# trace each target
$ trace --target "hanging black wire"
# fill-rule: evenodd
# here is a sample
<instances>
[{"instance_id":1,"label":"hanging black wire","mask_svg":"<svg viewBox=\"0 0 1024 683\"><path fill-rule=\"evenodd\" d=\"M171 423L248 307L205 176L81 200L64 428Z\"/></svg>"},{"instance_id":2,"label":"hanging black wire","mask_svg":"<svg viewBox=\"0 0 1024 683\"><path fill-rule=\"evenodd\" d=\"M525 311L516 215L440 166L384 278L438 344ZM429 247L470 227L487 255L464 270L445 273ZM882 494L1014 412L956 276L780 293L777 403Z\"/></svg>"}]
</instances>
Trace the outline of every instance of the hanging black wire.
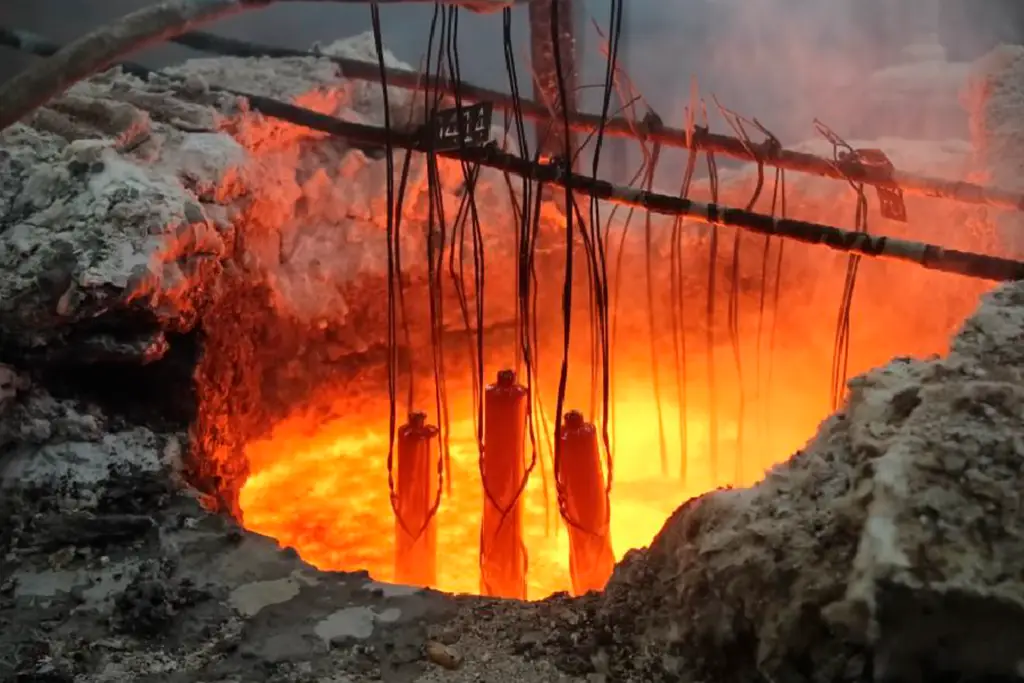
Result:
<instances>
[{"instance_id":1,"label":"hanging black wire","mask_svg":"<svg viewBox=\"0 0 1024 683\"><path fill-rule=\"evenodd\" d=\"M733 482L742 482L747 414L747 397L744 373L740 319L741 267L742 231L735 230L732 247L730 285L728 304L728 328L737 376L738 394L737 430L734 463ZM755 187L747 204L746 211L752 211L761 197L765 181L763 146L754 144L749 137L742 117L718 104L719 110L737 135L748 147L757 164L757 173ZM774 137L770 136L768 144L769 148Z\"/></svg>"},{"instance_id":2,"label":"hanging black wire","mask_svg":"<svg viewBox=\"0 0 1024 683\"><path fill-rule=\"evenodd\" d=\"M678 416L678 435L680 446L679 477L685 488L689 473L688 395L687 350L686 336L688 328L683 261L683 236L684 221L682 217L674 217L670 239L670 323L672 332L673 360L675 375ZM697 150L691 149L688 154L684 173L678 196L682 198L689 195L696 168L697 158Z\"/></svg>"},{"instance_id":3,"label":"hanging black wire","mask_svg":"<svg viewBox=\"0 0 1024 683\"><path fill-rule=\"evenodd\" d=\"M657 421L660 465L663 476L668 476L668 457L662 396L658 344L657 306L655 300L655 282L652 214L646 213L644 217L645 279L646 287L648 332L653 394ZM660 159L661 147L660 143L654 142L649 165L646 170L644 184L646 191L652 192L654 180ZM648 117L653 120L653 116Z\"/></svg>"},{"instance_id":4,"label":"hanging black wire","mask_svg":"<svg viewBox=\"0 0 1024 683\"><path fill-rule=\"evenodd\" d=\"M613 457L609 433L610 373L607 266L604 241L605 233L601 228L600 209L596 200L592 199L590 209L591 221L585 221L579 211L573 193L572 183L565 183L564 203L566 226L566 249L562 299L563 342L555 414L554 472L559 509L565 523L590 534L604 533L599 529L586 529L568 513L561 464L561 431L568 374L571 333L575 230L578 225L588 265L588 280L593 306L593 317L597 327L591 332L598 337L601 362L601 435L607 473L605 494L607 502L613 483ZM604 84L601 121L607 120L615 81L623 8L620 0L612 0L609 32L612 37ZM557 36L552 35L559 94L567 102L568 93L562 74L562 55ZM597 177L604 132L600 127L595 137L592 164L593 179ZM567 135L562 162L567 174L577 150L572 150ZM551 2L551 27L559 26L559 2ZM608 525L611 506L606 504L603 526ZM564 107L562 126L569 130L568 113Z\"/></svg>"},{"instance_id":5,"label":"hanging black wire","mask_svg":"<svg viewBox=\"0 0 1024 683\"><path fill-rule=\"evenodd\" d=\"M433 136L429 136L426 158L428 205L427 227L425 245L426 251L433 371L435 383L435 405L439 420L440 440L444 465L450 472L451 434L451 422L447 389L444 332L444 255L449 246L449 231L445 208L443 184ZM434 83L439 82L444 67L448 49L447 44L450 39L450 29L447 18L448 7L435 5L434 20L438 22L440 33L435 61L431 68L431 56L428 52L427 72L432 74ZM428 122L435 120L443 102L443 93L438 89L426 93L425 110ZM448 493L451 493L451 476L448 480Z\"/></svg>"},{"instance_id":6,"label":"hanging black wire","mask_svg":"<svg viewBox=\"0 0 1024 683\"><path fill-rule=\"evenodd\" d=\"M611 493L614 475L614 460L610 439L610 405L614 399L610 392L611 364L609 331L609 294L606 247L605 242L606 230L601 230L600 202L591 196L590 207L591 219L589 225L597 263L595 271L600 277L596 285L598 292L598 316L601 362L601 434L607 476L606 487L606 497ZM609 52L606 67L600 118L593 150L591 175L594 180L598 178L601 156L605 139L605 125L608 121L623 31L624 7L622 0L612 0L609 12ZM611 506L606 504L606 509L610 511Z\"/></svg>"},{"instance_id":7,"label":"hanging black wire","mask_svg":"<svg viewBox=\"0 0 1024 683\"><path fill-rule=\"evenodd\" d=\"M834 412L839 408L845 397L845 388L849 370L849 360L851 337L851 319L854 294L861 258L859 254L851 254L848 258L843 287L838 313L832 361L830 392L830 409ZM849 159L859 159L859 153L823 123L816 120L815 125L818 130L832 145L833 160L837 165ZM855 207L854 226L857 233L868 234L868 204L863 182L847 178L847 182L855 193Z\"/></svg>"},{"instance_id":8,"label":"hanging black wire","mask_svg":"<svg viewBox=\"0 0 1024 683\"><path fill-rule=\"evenodd\" d=\"M387 262L388 280L388 323L387 342L388 346L387 363L389 410L389 439L387 459L389 498L395 518L405 533L415 539L419 538L433 519L440 505L446 469L446 464L443 458L438 459L438 488L433 503L420 528L414 530L409 528L400 512L394 478L394 455L397 425L398 355L397 325L399 312L397 307L398 297L396 279L400 279L400 223L395 217L402 212L401 204L396 205L396 191L394 179L394 148L391 138L391 109L386 77L386 68L379 8L375 3L370 6L374 43L381 75L384 116L386 177L386 237L388 252Z\"/></svg>"},{"instance_id":9,"label":"hanging black wire","mask_svg":"<svg viewBox=\"0 0 1024 683\"><path fill-rule=\"evenodd\" d=\"M564 488L561 477L561 461L562 453L561 438L562 420L567 387L571 338L576 215L573 209L573 189L570 182L564 185L565 255L565 265L562 295L562 355L559 372L555 411L554 472L560 509L564 518L568 518ZM550 3L550 38L553 44L553 53L557 84L558 95L562 103L568 103L569 93L565 81L560 37L557 32L561 4L557 0ZM563 173L568 176L570 172L569 166L574 152L570 145L569 136L565 135L561 159L553 159L552 163L561 165ZM568 107L562 106L563 121L558 122L568 131Z\"/></svg>"},{"instance_id":10,"label":"hanging black wire","mask_svg":"<svg viewBox=\"0 0 1024 683\"><path fill-rule=\"evenodd\" d=\"M760 289L756 338L757 350L755 374L757 378L758 396L762 406L761 412L763 420L761 432L764 442L772 444L772 422L773 376L776 338L780 307L783 255L785 243L779 238L774 273L774 285L771 310L772 322L769 334L767 368L762 384L762 372L764 329L770 278L770 257L774 240L770 234L763 237ZM770 213L773 217L777 215L786 217L786 200L785 173L783 169L775 168Z\"/></svg>"},{"instance_id":11,"label":"hanging black wire","mask_svg":"<svg viewBox=\"0 0 1024 683\"><path fill-rule=\"evenodd\" d=\"M706 294L706 335L709 431L709 462L711 480L715 486L719 481L719 424L716 361L716 295L718 252L718 231L711 225L709 239L708 274ZM711 203L718 204L719 184L717 162L714 154L708 150L706 157ZM704 125L707 126L707 115L704 111Z\"/></svg>"}]
</instances>

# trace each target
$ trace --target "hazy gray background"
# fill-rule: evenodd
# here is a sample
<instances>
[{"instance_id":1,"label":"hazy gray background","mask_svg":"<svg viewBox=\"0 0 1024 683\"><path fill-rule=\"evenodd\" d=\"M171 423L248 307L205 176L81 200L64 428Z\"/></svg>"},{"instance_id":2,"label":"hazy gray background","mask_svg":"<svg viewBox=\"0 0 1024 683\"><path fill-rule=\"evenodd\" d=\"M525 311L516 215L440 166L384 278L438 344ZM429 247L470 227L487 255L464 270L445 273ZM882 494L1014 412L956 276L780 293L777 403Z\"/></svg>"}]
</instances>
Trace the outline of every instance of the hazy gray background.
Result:
<instances>
[{"instance_id":1,"label":"hazy gray background","mask_svg":"<svg viewBox=\"0 0 1024 683\"><path fill-rule=\"evenodd\" d=\"M929 25L933 33L939 5L945 3L954 28L944 34L966 57L981 51L998 29L1007 39L1007 26L1021 26L1020 11L1014 16L1011 9L1024 7L1024 0L626 0L627 30L623 43L625 63L639 88L667 123L678 125L689 94L691 76L697 76L703 93L714 92L730 107L762 121L787 142L812 136L812 118L840 119L862 99L865 76L878 67L899 60L899 52ZM369 30L369 6L289 2L213 24L206 29L256 41L302 48ZM66 42L116 17L148 4L151 0L0 0L0 23L32 30ZM466 81L496 88L507 89L501 42L501 14L479 15L463 12L460 29L461 65ZM418 66L426 42L432 6L414 5L383 7L385 45L405 61ZM589 21L581 15L584 83L599 83L604 68L598 40ZM197 54L174 46L152 50L134 59L155 65L188 58ZM0 47L0 80L27 66L30 59ZM609 0L586 0L579 11L607 26ZM524 8L516 10L516 33L523 72L527 55Z\"/></svg>"}]
</instances>

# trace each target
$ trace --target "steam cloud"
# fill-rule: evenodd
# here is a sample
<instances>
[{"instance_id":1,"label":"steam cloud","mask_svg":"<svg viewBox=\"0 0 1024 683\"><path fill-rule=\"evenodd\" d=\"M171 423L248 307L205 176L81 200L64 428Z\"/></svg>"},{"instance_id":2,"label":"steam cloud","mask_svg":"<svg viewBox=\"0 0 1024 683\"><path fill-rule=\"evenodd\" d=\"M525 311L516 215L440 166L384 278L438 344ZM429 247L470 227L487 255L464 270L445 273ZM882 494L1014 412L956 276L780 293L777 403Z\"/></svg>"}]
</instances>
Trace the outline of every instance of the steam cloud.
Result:
<instances>
[{"instance_id":1,"label":"steam cloud","mask_svg":"<svg viewBox=\"0 0 1024 683\"><path fill-rule=\"evenodd\" d=\"M703 94L715 93L730 108L759 119L788 144L812 136L811 120L820 117L848 135L900 134L906 126L921 130L921 124L888 126L865 102L871 98L871 74L880 68L903 63L932 61L932 72L941 72L945 61L940 50L913 52L912 46L940 34L952 60L973 59L998 42L1018 42L1024 19L1023 2L1010 0L629 0L622 54L625 66L650 105L669 123L680 124L692 77L697 77ZM300 48L369 30L367 6L318 3L303 5L287 3L218 23L214 30L231 36ZM37 0L31 3L2 3L0 20L65 41L148 3L144 0ZM464 79L503 90L508 85L500 46L501 22L495 15L474 16L466 12L459 25ZM383 7L385 44L404 62L419 64L426 47L432 7L419 5ZM590 18L606 27L610 0L582 0L580 13L583 84L601 84L605 61ZM141 61L160 66L195 56L185 48L164 45L145 54ZM0 78L7 78L29 62L6 52L0 64ZM527 61L525 12L518 10L515 29L524 65ZM585 104L597 107L599 88L585 94ZM862 130L870 118L881 130ZM930 77L923 70L907 81Z\"/></svg>"}]
</instances>

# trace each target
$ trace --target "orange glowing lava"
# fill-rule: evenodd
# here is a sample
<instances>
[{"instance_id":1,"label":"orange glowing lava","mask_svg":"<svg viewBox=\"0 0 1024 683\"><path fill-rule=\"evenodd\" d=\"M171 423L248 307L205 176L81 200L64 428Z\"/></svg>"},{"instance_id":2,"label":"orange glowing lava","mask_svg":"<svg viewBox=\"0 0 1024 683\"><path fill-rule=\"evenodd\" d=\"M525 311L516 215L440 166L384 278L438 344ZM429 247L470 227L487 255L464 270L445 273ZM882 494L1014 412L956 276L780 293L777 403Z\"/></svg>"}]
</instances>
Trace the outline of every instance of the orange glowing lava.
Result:
<instances>
[{"instance_id":1,"label":"orange glowing lava","mask_svg":"<svg viewBox=\"0 0 1024 683\"><path fill-rule=\"evenodd\" d=\"M305 560L322 569L344 570L367 569L374 578L388 582L394 574L393 543L394 525L389 504L385 456L387 449L387 421L366 416L333 419L311 434L303 418L279 423L268 438L250 444L247 454L254 471L242 489L240 501L247 527L297 549ZM662 477L658 456L648 457L659 451L657 416L652 399L633 395L624 386L616 406L616 444L611 531L617 559L628 550L648 544L674 509L687 498L715 487L704 454L708 451L705 421L695 419L689 431L690 472L685 483L676 476ZM438 513L438 588L449 592L479 592L479 528L483 504L472 419L464 419L451 424L452 494L444 498ZM558 516L548 463L544 478L539 467L533 472L525 492L524 533L529 555L528 596L534 600L569 588L568 537ZM746 483L757 478L768 463L753 455L742 467L743 480L735 481L732 462L727 465L730 474L717 483ZM669 420L669 452L679 453L677 420ZM725 424L725 431L735 435L735 424ZM790 435L798 441L808 432Z\"/></svg>"},{"instance_id":2,"label":"orange glowing lava","mask_svg":"<svg viewBox=\"0 0 1024 683\"><path fill-rule=\"evenodd\" d=\"M663 389L661 411L668 473L662 471L658 408L651 394L648 365L631 357L618 366L614 407L614 484L611 495L611 535L617 560L632 548L647 546L673 511L687 499L721 486L748 485L760 479L766 469L801 448L828 412L826 373L808 372L812 365L798 350L775 360L778 388L768 397L747 392L743 435L736 414L737 387L728 374L729 350L721 349L717 448L711 448L707 390L702 366L690 368L686 397L686 481L680 479L681 440L678 393L673 386ZM383 386L375 392L335 390L316 400L316 410L302 410L275 426L267 437L249 444L246 452L252 471L239 497L246 527L296 549L307 562L325 570L368 570L376 580L391 581L394 573L394 523L389 502L385 462L387 449L387 406ZM451 457L452 491L443 498L438 514L438 589L459 593L479 592L479 531L483 504L469 389L452 392ZM570 588L568 532L559 517L550 475L550 453L542 452L545 462L534 470L525 493L524 534L529 555L528 598L536 600ZM887 351L855 359L853 370L862 370L886 359ZM714 451L719 462L709 461Z\"/></svg>"},{"instance_id":3,"label":"orange glowing lava","mask_svg":"<svg viewBox=\"0 0 1024 683\"><path fill-rule=\"evenodd\" d=\"M686 365L679 369L667 313L667 246L658 247L656 301L647 305L642 254L634 253L624 261L614 357L611 421L614 485L611 492L611 536L616 559L631 549L648 545L674 510L687 499L719 487L753 484L771 467L799 450L833 409L830 403L837 320L847 265L846 256L814 246L787 243L779 299L765 314L761 262L762 237L753 237L744 256L745 294L739 305L738 328L724 332L729 285L720 284L715 325L708 324L706 243L691 244L684 310L677 311L686 332ZM245 449L251 473L239 494L244 526L295 548L306 561L324 570L367 570L376 580L389 581L394 575L394 532L386 464L388 424L387 388L383 380L324 388ZM989 285L896 263L868 260L861 263L852 311L847 376L857 375L899 356L920 356L944 351L950 336ZM437 519L438 589L459 593L479 592L479 537L483 503L473 419L472 386L464 347L453 344L448 353L448 393L450 402L451 492L443 497ZM551 478L551 453L543 447L524 494L524 540L528 550L528 598L539 599L570 588L568 536L558 513ZM570 396L565 405L597 421L591 397L591 348L585 332L571 344ZM556 324L540 335L545 342L538 388L547 414L546 433L551 439L560 332ZM913 238L974 239L962 229L939 236L935 227L950 223L950 208L939 202L912 207L928 234L916 234L896 224L882 226ZM518 357L511 343L488 340L486 382ZM827 216L809 212L802 218L833 223L837 210L827 205ZM415 405L438 424L432 397ZM657 359L660 402L654 398L652 356ZM541 297L557 303L561 284L556 283ZM584 294L577 330L589 325ZM646 306L656 307L652 334ZM406 406L400 401L397 419L404 422ZM731 244L731 234L722 228L722 244Z\"/></svg>"}]
</instances>

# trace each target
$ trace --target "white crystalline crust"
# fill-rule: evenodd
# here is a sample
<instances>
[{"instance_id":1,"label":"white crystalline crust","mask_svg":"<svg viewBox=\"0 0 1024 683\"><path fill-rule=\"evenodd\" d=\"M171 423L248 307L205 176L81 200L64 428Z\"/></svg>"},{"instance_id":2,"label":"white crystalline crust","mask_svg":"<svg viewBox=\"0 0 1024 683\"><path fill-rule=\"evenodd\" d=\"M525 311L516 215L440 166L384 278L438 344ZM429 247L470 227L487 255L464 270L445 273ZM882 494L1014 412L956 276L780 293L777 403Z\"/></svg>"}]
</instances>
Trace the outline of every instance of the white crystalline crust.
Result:
<instances>
[{"instance_id":1,"label":"white crystalline crust","mask_svg":"<svg viewBox=\"0 0 1024 683\"><path fill-rule=\"evenodd\" d=\"M284 314L308 320L346 320L362 304L351 301L351 285L385 273L386 163L341 140L248 113L236 97L210 94L210 85L271 96L355 122L382 125L384 100L377 84L346 81L328 59L217 59L196 59L168 71L184 81L155 77L146 82L113 71L82 83L26 121L0 134L0 265L8 275L0 281L0 327L15 347L49 349L70 338L108 356L153 359L165 351L164 330L188 329L223 264L231 260L259 270L273 285L276 305ZM511 254L512 210L503 176L484 171L477 191L485 231L506 236ZM422 219L427 207L424 159L414 158L407 193L403 249L417 256L423 253ZM331 43L322 52L375 62L376 58L370 35ZM457 212L464 175L456 163L439 164L449 216ZM391 88L392 124L399 126L418 123L409 92ZM130 314L139 338L116 343L95 328L116 327ZM387 52L387 66L409 69Z\"/></svg>"},{"instance_id":2,"label":"white crystalline crust","mask_svg":"<svg viewBox=\"0 0 1024 683\"><path fill-rule=\"evenodd\" d=\"M158 435L144 427L121 428L94 406L56 399L40 387L35 387L8 367L0 366L12 378L15 400L0 404L0 491L8 487L40 487L54 490L71 485L92 488L110 481L112 468L129 467L142 471L175 473L181 469L181 447L177 438Z\"/></svg>"}]
</instances>

